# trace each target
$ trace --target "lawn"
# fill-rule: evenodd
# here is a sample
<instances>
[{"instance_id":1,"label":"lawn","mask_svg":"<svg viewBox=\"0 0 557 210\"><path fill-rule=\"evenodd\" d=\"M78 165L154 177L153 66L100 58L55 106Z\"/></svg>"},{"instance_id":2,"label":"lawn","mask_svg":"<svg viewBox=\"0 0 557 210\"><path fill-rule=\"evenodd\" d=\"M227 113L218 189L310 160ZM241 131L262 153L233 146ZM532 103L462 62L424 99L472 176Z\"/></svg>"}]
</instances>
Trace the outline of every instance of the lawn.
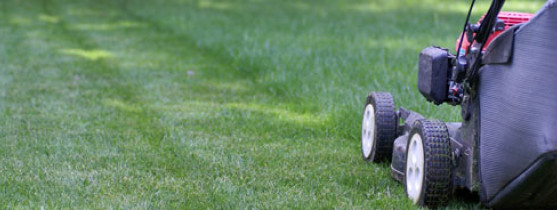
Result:
<instances>
[{"instance_id":1,"label":"lawn","mask_svg":"<svg viewBox=\"0 0 557 210\"><path fill-rule=\"evenodd\" d=\"M403 186L391 179L388 164L369 164L360 157L360 133L361 113L367 93L372 90L392 92L397 104L420 112L429 117L451 121L459 121L459 109L446 105L438 107L427 103L416 90L417 56L421 49L433 44L453 48L470 1L414 0L383 1L379 0L122 0L91 0L87 1L57 0L28 1L2 0L0 6L0 156L0 208L134 209L138 208L177 209L237 208L308 209L326 208L355 209L367 208L398 209L415 208L405 196ZM542 5L543 1L509 1L506 10L534 12ZM449 208L481 208L476 201L453 199ZM474 14L474 21L489 7L489 1L480 1Z\"/></svg>"}]
</instances>

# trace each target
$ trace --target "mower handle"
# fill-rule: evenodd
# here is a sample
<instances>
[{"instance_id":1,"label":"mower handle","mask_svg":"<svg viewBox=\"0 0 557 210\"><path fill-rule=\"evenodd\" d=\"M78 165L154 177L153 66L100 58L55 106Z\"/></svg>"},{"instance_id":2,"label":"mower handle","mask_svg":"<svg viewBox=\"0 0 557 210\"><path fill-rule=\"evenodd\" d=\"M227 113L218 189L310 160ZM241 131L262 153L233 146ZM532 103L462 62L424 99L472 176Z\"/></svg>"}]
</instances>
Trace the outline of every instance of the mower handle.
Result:
<instances>
[{"instance_id":1,"label":"mower handle","mask_svg":"<svg viewBox=\"0 0 557 210\"><path fill-rule=\"evenodd\" d=\"M474 83L478 71L481 66L482 60L481 62L482 51L489 37L492 32L492 30L496 23L498 15L502 8L504 4L505 0L493 0L489 9L484 18L481 22L479 30L474 37L472 43L476 42L475 45L480 45L475 52L470 51L470 57L467 56L467 61L471 61L470 65L466 73L466 81L471 85L470 83ZM469 45L469 49L470 48L473 44Z\"/></svg>"}]
</instances>

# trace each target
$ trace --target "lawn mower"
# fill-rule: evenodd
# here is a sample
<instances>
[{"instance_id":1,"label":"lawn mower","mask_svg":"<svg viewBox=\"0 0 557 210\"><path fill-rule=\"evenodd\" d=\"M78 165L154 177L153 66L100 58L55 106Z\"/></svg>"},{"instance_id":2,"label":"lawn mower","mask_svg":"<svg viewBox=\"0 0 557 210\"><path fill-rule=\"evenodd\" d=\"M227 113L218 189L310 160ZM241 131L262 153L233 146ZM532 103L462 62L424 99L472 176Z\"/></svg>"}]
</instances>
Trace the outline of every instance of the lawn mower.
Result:
<instances>
[{"instance_id":1,"label":"lawn mower","mask_svg":"<svg viewBox=\"0 0 557 210\"><path fill-rule=\"evenodd\" d=\"M363 113L361 147L362 156L365 160L374 162L391 161L391 174L394 179L403 183L408 197L417 205L435 207L446 205L453 193L462 190L479 194L480 201L488 207L497 208L557 208L557 95L550 92L557 89L557 0L550 0L535 14L500 12L505 0L493 0L488 11L477 24L470 24L469 19L474 4L473 0L461 34L458 39L456 55L441 47L427 47L419 55L418 90L429 101L437 105L444 103L461 107L462 122L446 122L428 119L415 112L402 108L396 110L392 95L386 92L372 92L368 95Z\"/></svg>"}]
</instances>

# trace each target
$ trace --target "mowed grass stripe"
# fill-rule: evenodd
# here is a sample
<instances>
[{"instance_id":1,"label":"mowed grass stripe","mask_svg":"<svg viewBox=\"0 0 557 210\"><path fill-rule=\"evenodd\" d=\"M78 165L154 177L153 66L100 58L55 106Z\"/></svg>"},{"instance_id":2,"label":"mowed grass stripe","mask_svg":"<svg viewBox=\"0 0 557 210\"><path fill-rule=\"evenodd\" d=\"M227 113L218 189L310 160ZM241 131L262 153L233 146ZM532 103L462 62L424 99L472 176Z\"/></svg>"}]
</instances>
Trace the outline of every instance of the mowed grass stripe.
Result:
<instances>
[{"instance_id":1,"label":"mowed grass stripe","mask_svg":"<svg viewBox=\"0 0 557 210\"><path fill-rule=\"evenodd\" d=\"M160 132L159 128L153 128L153 130L147 129L146 130L147 126L145 124L153 125L153 123L146 123L144 117L146 117L145 114L141 116L141 113L127 113L116 110L115 115L112 110L108 110L109 115L114 115L114 118L108 117L101 117L101 119L109 121L101 122L96 122L102 125L100 133L109 133L109 135L116 135L115 142L111 142L116 145L108 145L111 146L124 146L123 151L118 153L123 153L123 155L127 155L125 150L130 150L124 147L130 147L132 155L138 154L143 155L138 162L141 166L146 164L142 161L150 160L155 156L152 152L148 153L142 153L142 150L147 151L157 151L156 148L149 147L145 148L142 148L142 144L149 143L149 141L143 142L142 141L136 142L131 142L129 141L120 143L119 141L134 140L127 136L129 135L132 137L141 138L143 141L152 139L154 141L158 142L160 138L156 136L154 137L148 136L142 137L140 134L143 133L156 132ZM97 70L100 66L100 70L105 72L98 72L103 76L100 78L96 78L92 73L93 80L97 79L101 81L96 84L100 86L105 85L105 80L122 81L126 77L120 77L114 73L109 73L115 69L110 69L105 65L98 65L98 63L94 63L94 69ZM100 92L107 95L109 98L115 90L120 90L120 94L115 96L117 97L122 95L121 91L125 94L124 97L130 97L128 89L133 91L134 87L128 87L117 84L115 82L112 84L108 84L106 88L100 90ZM103 149L108 149L103 147L96 149L101 146L93 144L86 149L94 149L91 154L103 154ZM113 172L115 164L119 165L123 161L111 160L112 161L107 169L112 173L117 172L119 169ZM78 65L68 67L68 65L61 67L64 68L71 69L75 70L76 67L81 67L91 65L90 63L85 65L77 64ZM87 156L82 158L88 161L94 160L93 161L92 165L87 167L92 167L94 170L95 166L94 157ZM147 170L146 175L149 176L149 170L160 170L155 167L151 168L147 167L139 167L142 168L146 168ZM101 183L110 185L110 182L118 181L120 180L105 180ZM64 151L65 148L48 148L54 150L54 152ZM96 104L93 104L93 108L99 106L102 100L95 100ZM149 180L148 179L141 182L137 182L138 185L148 184ZM100 129L94 127L89 129L98 134ZM117 107L121 107L122 103L115 102L113 103L108 103L108 105L116 104ZM88 140L96 142L100 139L95 135L93 139ZM72 38L62 37L61 41L62 40L72 40ZM54 30L60 31L64 31L64 28L58 28ZM85 75L85 77L82 76L83 80L89 78L89 75ZM78 160L77 162L71 163L71 165L75 164L79 165L80 161ZM123 193L132 195L134 194L122 192L116 192L116 194ZM75 38L76 34L70 34L66 36L71 36ZM73 176L70 178L75 178L73 174L65 174L68 176ZM51 50L55 53L58 53L56 48ZM86 176L83 183L88 183ZM140 109L132 109L132 111L142 110ZM78 144L85 144L82 142L75 142ZM123 174L116 173L117 176L121 176ZM143 118L131 117L132 116L139 116ZM80 196L79 194L75 194L76 198ZM57 190L55 189L44 189L47 190ZM116 120L116 121L111 123L111 120ZM137 126L136 124L143 125L144 126ZM134 145L134 143L139 143L138 145ZM133 146L136 146L135 152ZM61 160L57 160L55 163L59 162ZM124 162L124 165L130 164ZM100 138L104 141L108 141L107 140ZM121 156L122 154L118 154L117 156ZM69 194L73 194L75 193L71 193L65 192ZM160 154L154 153L158 156ZM121 177L126 178L125 175ZM109 191L104 193L111 193ZM122 201L116 200L120 203ZM90 162L85 165L91 164ZM77 40L78 43L81 40ZM57 44L61 44L59 41ZM123 110L129 110L128 108ZM154 180L158 182L160 180ZM121 199L120 197L115 199ZM108 143L106 142L100 142L103 143ZM127 106L123 106L124 108Z\"/></svg>"},{"instance_id":2,"label":"mowed grass stripe","mask_svg":"<svg viewBox=\"0 0 557 210\"><path fill-rule=\"evenodd\" d=\"M57 179L53 182L73 182L77 179L80 179L77 184L82 184L81 181L83 181L83 185L88 185L90 181L98 181L96 176L99 172L94 169L100 169L102 175L103 169L99 167L103 167L105 155L106 152L111 152L113 146L117 147L123 143L118 142L126 139L126 134L130 133L123 129L113 129L112 133L106 131L111 128L125 128L131 130L135 135L142 136L134 133L141 132L148 135L152 135L153 131L157 132L164 131L164 129L160 129L148 130L136 128L132 125L141 124L146 124L144 119L135 119L127 117L131 119L122 118L123 114L119 112L115 114L111 111L106 111L111 115L116 115L115 119L120 120L110 124L110 117L108 117L108 122L95 122L103 125L100 129L93 126L87 129L93 132L89 133L79 133L78 135L62 136L55 136L53 140L55 145L46 145L54 147L45 148L46 156L53 156L54 161L49 163L56 165L52 168L47 168L50 170L44 172L46 176L46 181L53 181L48 178ZM87 197L88 193L79 194L81 189L76 189L75 186L71 188L63 188L58 187L42 189L43 193L56 195L59 194L64 195L60 198L65 199L65 196L75 196L74 198L66 200L70 202L76 198ZM69 40L75 43L82 42L73 34L65 35L58 33L66 31L63 27L52 28L53 30L58 32L55 35L46 39L61 38L55 45L64 45L63 40ZM93 80L97 79L101 80L101 84L105 82L104 80L113 78L116 81L121 78L114 74L103 74L109 72L114 69L109 69L106 64L94 63L94 70L109 70L102 72L97 72L102 75L100 79L93 76ZM122 86L116 83L112 84L109 84L106 89L95 90L104 94L114 92L114 90L118 90L122 92L124 97L130 96L129 91L125 90L131 90L135 88ZM108 161L112 161L103 171L107 170L111 173L118 172L121 166L119 161L109 160L114 157L108 156ZM87 64L77 63L72 63L69 65L62 64L62 65L57 64L54 66L60 66L60 69L69 69L73 70L85 67L88 67ZM112 175L113 180L107 179L102 184L110 186L110 182L119 181L114 179L126 178L123 174L115 173L116 176ZM55 131L46 135L34 136L30 138L47 138L51 135L59 133L61 131ZM62 169L57 164L68 166L69 170L57 171L58 169ZM49 164L32 166L33 169L38 169L49 165ZM51 119L46 119L50 123L56 124L57 123L64 124L63 119L58 122L52 122ZM102 100L96 100L92 107L97 107ZM49 53L59 53L57 48L53 48ZM38 122L45 120L43 116L38 116ZM128 142L124 142L123 146L133 145L133 143ZM70 167L84 167L84 168L73 170ZM93 194L89 196L97 196L102 195L102 188L100 194ZM32 122L33 126L41 126L41 124ZM144 148L145 151L150 151L154 149L149 147L150 148ZM65 203L54 202L54 204L62 205ZM44 142L33 142L38 144L34 144L37 146ZM63 23L57 23L56 26L63 26ZM143 160L149 160L151 157L144 157ZM137 116L133 113L126 115L130 116ZM139 144L137 149L142 149L141 144ZM103 193L111 194L110 190ZM95 113L101 115L101 119L103 118L102 113ZM137 153L133 149L131 153ZM79 123L90 123L88 122L76 122ZM109 139L114 136L117 137L113 139ZM143 144L150 142L139 142ZM71 104L69 108L76 104ZM149 123L149 127L154 124ZM105 132L110 134L105 136ZM60 101L65 100L62 97ZM117 140L117 141L111 142L111 140ZM58 153L67 153L65 154L56 154ZM59 176L57 177L50 177L48 176ZM148 183L149 179L144 181ZM72 185L77 183L68 183ZM77 107L80 108L88 108L86 107ZM52 4L44 4L49 6ZM51 88L55 89L58 87L53 87ZM68 121L72 119L64 119ZM21 149L25 147L17 147ZM63 160L59 158L63 156ZM66 159L70 157L70 161ZM145 183L137 183L141 185ZM119 200L123 198L115 198ZM150 139L149 136L145 139ZM55 170L56 172L50 171L51 170ZM144 117L144 115L140 115L139 116ZM101 177L102 178L109 178L107 177ZM43 14L46 16L49 14ZM88 111L92 111L90 108ZM152 139L158 139L156 137ZM101 184L99 187L103 187ZM100 189L94 189L95 191Z\"/></svg>"}]
</instances>

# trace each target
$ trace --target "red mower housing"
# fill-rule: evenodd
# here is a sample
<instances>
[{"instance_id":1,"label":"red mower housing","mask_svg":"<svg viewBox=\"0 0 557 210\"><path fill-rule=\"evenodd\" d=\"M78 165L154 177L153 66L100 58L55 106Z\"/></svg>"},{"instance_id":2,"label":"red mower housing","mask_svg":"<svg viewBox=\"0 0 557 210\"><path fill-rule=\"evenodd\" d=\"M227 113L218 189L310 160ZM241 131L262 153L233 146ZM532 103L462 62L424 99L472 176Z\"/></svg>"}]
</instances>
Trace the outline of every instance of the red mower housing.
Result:
<instances>
[{"instance_id":1,"label":"red mower housing","mask_svg":"<svg viewBox=\"0 0 557 210\"><path fill-rule=\"evenodd\" d=\"M489 36L489 37L482 51L485 51L490 42L501 33L503 32L512 26L516 24L524 23L529 21L529 20L535 15L530 13L514 12L500 12L498 15L498 19L504 22L504 29L502 30L497 30ZM468 47L470 44L466 37L463 40L462 48L460 53L466 55ZM456 48L458 51L458 47L460 43L460 35L456 43ZM486 15L484 14L480 19L477 24L479 25Z\"/></svg>"}]
</instances>

